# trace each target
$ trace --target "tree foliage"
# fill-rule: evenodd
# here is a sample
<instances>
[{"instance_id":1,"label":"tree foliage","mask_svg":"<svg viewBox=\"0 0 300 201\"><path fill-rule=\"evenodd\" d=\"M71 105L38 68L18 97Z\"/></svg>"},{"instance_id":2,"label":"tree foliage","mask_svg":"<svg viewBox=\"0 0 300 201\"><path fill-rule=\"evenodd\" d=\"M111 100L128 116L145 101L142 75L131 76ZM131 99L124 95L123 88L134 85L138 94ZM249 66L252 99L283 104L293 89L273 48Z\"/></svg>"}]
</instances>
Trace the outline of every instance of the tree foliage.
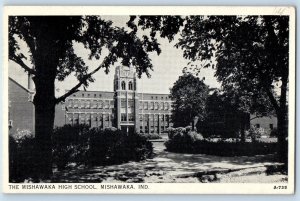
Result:
<instances>
[{"instance_id":1,"label":"tree foliage","mask_svg":"<svg viewBox=\"0 0 300 201\"><path fill-rule=\"evenodd\" d=\"M87 87L89 83L94 81L93 75L102 68L109 73L109 68L118 61L123 65L136 68L139 77L143 73L149 74L148 70L153 68L147 52L154 52L161 53L157 41L146 37L138 38L136 29L128 29L117 27L110 21L104 20L99 16L9 16L9 59L15 62L28 73L32 75L36 90L33 102L35 107L35 147L36 161L39 172L36 174L41 178L50 178L52 171L52 140L53 126L55 114L55 105L64 100L73 93L77 92L80 87ZM70 90L60 97L55 97L55 80L62 81L72 73L76 76L78 83ZM102 61L99 66L92 70L86 65L86 61L75 53L74 46L76 43L81 44L89 51L88 58ZM29 49L29 59L23 54L19 42L24 41L27 45ZM31 60L31 66L27 65L24 59ZM108 51L107 55L103 54L104 50Z\"/></svg>"},{"instance_id":2,"label":"tree foliage","mask_svg":"<svg viewBox=\"0 0 300 201\"><path fill-rule=\"evenodd\" d=\"M203 81L189 73L185 73L175 82L173 86L170 90L171 95L170 96L173 101L172 119L175 127L184 127L189 125L193 121L196 116L200 119L203 119L205 114L205 107L206 101L208 94L208 86L203 83Z\"/></svg>"},{"instance_id":3,"label":"tree foliage","mask_svg":"<svg viewBox=\"0 0 300 201\"><path fill-rule=\"evenodd\" d=\"M229 91L239 97L243 97L243 104L250 108L256 105L255 100L267 98L276 114L278 119L279 145L285 144L283 142L287 136L288 131L287 102L289 67L289 16L276 16L265 15L261 16L186 16L180 18L184 21L182 24L182 29L171 29L173 34L180 33L179 40L175 47L183 49L183 56L192 61L208 61L204 67L211 67L216 69L215 75L222 84L223 91ZM159 19L151 17L150 22L155 20L156 27L149 27L155 31L165 32L163 23L167 18L162 15ZM286 147L281 147L279 153L285 153ZM216 59L216 66L209 60ZM254 107L256 112L257 108Z\"/></svg>"}]
</instances>

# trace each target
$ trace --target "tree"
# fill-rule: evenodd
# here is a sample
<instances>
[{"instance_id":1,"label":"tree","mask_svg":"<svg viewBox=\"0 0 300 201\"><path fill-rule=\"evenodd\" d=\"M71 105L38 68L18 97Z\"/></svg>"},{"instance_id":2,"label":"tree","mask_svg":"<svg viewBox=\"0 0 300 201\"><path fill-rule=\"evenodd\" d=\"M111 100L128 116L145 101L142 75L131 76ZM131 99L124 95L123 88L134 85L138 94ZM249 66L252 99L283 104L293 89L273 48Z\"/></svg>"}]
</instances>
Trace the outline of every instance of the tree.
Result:
<instances>
[{"instance_id":1,"label":"tree","mask_svg":"<svg viewBox=\"0 0 300 201\"><path fill-rule=\"evenodd\" d=\"M205 105L208 94L208 86L203 83L203 81L189 73L184 73L174 84L170 91L171 95L171 99L174 101L172 106L172 120L175 127L184 127L189 125L192 123L194 129L194 117L198 117L200 120L204 118L205 112Z\"/></svg>"},{"instance_id":2,"label":"tree","mask_svg":"<svg viewBox=\"0 0 300 201\"><path fill-rule=\"evenodd\" d=\"M224 91L245 91L248 96L267 97L272 105L278 120L278 130L280 134L278 139L280 147L279 153L284 154L287 152L284 146L287 135L287 100L288 80L289 70L288 66L289 50L289 20L287 16L212 16L206 18L195 16L187 17L187 22L182 32L182 37L177 45L184 49L184 56L192 60L204 60L209 59L215 56L216 60L216 76L222 83ZM280 94L276 93L276 85L280 84ZM281 155L280 160L285 159L286 155ZM254 105L250 101L249 105Z\"/></svg>"},{"instance_id":3,"label":"tree","mask_svg":"<svg viewBox=\"0 0 300 201\"><path fill-rule=\"evenodd\" d=\"M203 121L198 123L197 130L204 135L212 135L224 137L232 137L236 138L240 135L241 142L245 142L245 129L249 128L250 118L250 113L243 110L240 104L241 102L239 97L232 96L232 95L226 92L223 92L219 90L214 90L214 92L208 96L206 103L206 112L205 110L206 115Z\"/></svg>"},{"instance_id":4,"label":"tree","mask_svg":"<svg viewBox=\"0 0 300 201\"><path fill-rule=\"evenodd\" d=\"M176 47L182 48L184 57L193 61L209 61L202 67L211 67L216 69L215 75L222 84L224 91L233 91L246 93L247 95L257 97L267 97L275 112L278 120L277 126L279 135L278 140L280 154L286 154L287 149L284 145L287 134L288 119L287 114L288 109L287 102L289 67L289 16L190 16L182 17L180 21L183 28L168 28L169 32L165 30L166 24L172 26L173 22L166 22L167 18L163 16L154 18L150 16L139 19L138 24L144 27L150 27L154 33L159 32L164 38L167 32L171 35L180 32L180 37ZM286 155L281 155L280 159L286 158ZM211 61L216 59L216 65ZM253 102L248 101L251 107ZM152 28L151 24L156 24ZM279 93L275 91L278 88Z\"/></svg>"},{"instance_id":5,"label":"tree","mask_svg":"<svg viewBox=\"0 0 300 201\"><path fill-rule=\"evenodd\" d=\"M146 37L138 38L136 34L137 30L125 30L124 28L114 27L111 21L106 21L97 16L9 16L9 59L15 62L28 73L32 75L36 90L33 102L35 109L35 148L37 172L37 178L46 179L52 175L52 148L51 139L53 131L53 126L55 114L55 105L64 100L73 93L77 92L80 87L87 87L89 83L94 81L93 75L102 68L109 73L109 67L120 59L123 65L135 67L140 77L143 72L149 75L148 69L152 69L151 61L147 53L155 51L159 54L160 50L157 42ZM55 97L55 80L63 81L68 76L73 73L77 77L78 83L70 90L65 94L59 97ZM85 64L84 59L75 54L74 47L76 43L83 44L86 49L90 50L89 59L102 59L102 63L95 69L89 72L89 67ZM30 59L32 66L28 66L24 61L26 58L20 51L19 40L25 41L30 51ZM101 58L104 47L109 51L108 56Z\"/></svg>"}]
</instances>

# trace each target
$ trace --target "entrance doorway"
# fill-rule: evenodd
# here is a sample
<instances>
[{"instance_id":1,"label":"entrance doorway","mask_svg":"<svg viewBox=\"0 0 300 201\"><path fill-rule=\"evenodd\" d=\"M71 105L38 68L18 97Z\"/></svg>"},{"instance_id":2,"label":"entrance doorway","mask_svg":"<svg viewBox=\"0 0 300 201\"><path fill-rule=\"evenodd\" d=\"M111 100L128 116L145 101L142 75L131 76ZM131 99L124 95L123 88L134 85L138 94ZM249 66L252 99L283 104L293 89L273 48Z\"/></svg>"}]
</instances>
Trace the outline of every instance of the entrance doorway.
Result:
<instances>
[{"instance_id":1,"label":"entrance doorway","mask_svg":"<svg viewBox=\"0 0 300 201\"><path fill-rule=\"evenodd\" d=\"M121 126L121 130L125 133L133 133L135 131L134 126L128 125L123 125L125 126Z\"/></svg>"}]
</instances>

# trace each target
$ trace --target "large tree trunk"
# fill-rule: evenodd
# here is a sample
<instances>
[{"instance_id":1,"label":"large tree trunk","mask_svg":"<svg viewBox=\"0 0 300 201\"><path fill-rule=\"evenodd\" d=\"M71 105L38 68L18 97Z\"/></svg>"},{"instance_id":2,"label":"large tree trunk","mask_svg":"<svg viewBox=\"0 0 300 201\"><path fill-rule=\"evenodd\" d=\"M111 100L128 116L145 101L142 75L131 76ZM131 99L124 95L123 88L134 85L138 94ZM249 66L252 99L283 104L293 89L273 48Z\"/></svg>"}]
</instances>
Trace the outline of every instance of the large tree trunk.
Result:
<instances>
[{"instance_id":1,"label":"large tree trunk","mask_svg":"<svg viewBox=\"0 0 300 201\"><path fill-rule=\"evenodd\" d=\"M284 75L282 79L281 94L279 102L280 107L277 112L277 120L278 120L277 124L278 134L278 155L279 159L281 162L285 162L287 165L288 153L287 155L288 149L288 144L286 138L287 140L288 134L288 109L286 100L287 98L287 92L288 76Z\"/></svg>"},{"instance_id":2,"label":"large tree trunk","mask_svg":"<svg viewBox=\"0 0 300 201\"><path fill-rule=\"evenodd\" d=\"M286 163L287 163L288 151L288 144L286 139L288 135L288 131L287 124L288 126L287 114L284 112L279 112L277 113L277 117L278 123L277 121L278 137L278 156L279 161Z\"/></svg>"},{"instance_id":3,"label":"large tree trunk","mask_svg":"<svg viewBox=\"0 0 300 201\"><path fill-rule=\"evenodd\" d=\"M52 175L52 137L55 112L55 106L52 102L48 103L40 100L35 102L35 141L36 153L37 177L41 179L49 179Z\"/></svg>"},{"instance_id":4,"label":"large tree trunk","mask_svg":"<svg viewBox=\"0 0 300 201\"><path fill-rule=\"evenodd\" d=\"M33 79L35 83L36 89L36 93L34 98L35 112L35 145L36 171L37 175L36 175L38 179L49 179L52 175L52 136L54 123L55 113L55 77L56 63L51 59L55 58L50 54L42 54L41 59L43 56L47 57L42 59L38 62L37 74Z\"/></svg>"}]
</instances>

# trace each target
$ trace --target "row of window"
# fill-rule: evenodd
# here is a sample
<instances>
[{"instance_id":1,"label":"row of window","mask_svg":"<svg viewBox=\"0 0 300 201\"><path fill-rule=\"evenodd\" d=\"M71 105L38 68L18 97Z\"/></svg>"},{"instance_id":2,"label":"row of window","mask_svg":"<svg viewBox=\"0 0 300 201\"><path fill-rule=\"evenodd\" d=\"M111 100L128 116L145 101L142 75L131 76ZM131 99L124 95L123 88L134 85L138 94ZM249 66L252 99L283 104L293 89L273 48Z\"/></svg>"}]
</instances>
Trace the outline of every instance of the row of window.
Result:
<instances>
[{"instance_id":1,"label":"row of window","mask_svg":"<svg viewBox=\"0 0 300 201\"><path fill-rule=\"evenodd\" d=\"M126 108L127 101L128 103L128 108L134 108L134 100L132 99L128 99L128 101L125 100L127 99L121 99L121 108Z\"/></svg>"},{"instance_id":2,"label":"row of window","mask_svg":"<svg viewBox=\"0 0 300 201\"><path fill-rule=\"evenodd\" d=\"M68 119L71 120L78 119L83 121L86 120L93 119L95 121L109 121L109 119L113 119L114 118L114 114L76 114L76 113L72 115L68 115Z\"/></svg>"},{"instance_id":3,"label":"row of window","mask_svg":"<svg viewBox=\"0 0 300 201\"><path fill-rule=\"evenodd\" d=\"M274 125L273 124L269 124L269 129L272 130L274 129ZM255 124L256 128L260 128L260 124L256 124L256 126Z\"/></svg>"},{"instance_id":4,"label":"row of window","mask_svg":"<svg viewBox=\"0 0 300 201\"><path fill-rule=\"evenodd\" d=\"M131 90L136 90L136 85L131 81L128 82L128 86L127 88L126 83L127 82L123 81L121 83L121 89L124 90L128 90L126 89ZM117 90L118 88L118 82L116 82L117 84L116 83L117 86Z\"/></svg>"},{"instance_id":5,"label":"row of window","mask_svg":"<svg viewBox=\"0 0 300 201\"><path fill-rule=\"evenodd\" d=\"M94 97L95 98L100 97L101 99L102 95L100 92L100 94L98 93L91 93L93 94L87 93L80 93L82 94L78 93L74 93L73 96L74 97L85 97L89 98Z\"/></svg>"},{"instance_id":6,"label":"row of window","mask_svg":"<svg viewBox=\"0 0 300 201\"><path fill-rule=\"evenodd\" d=\"M127 117L128 117L128 121L130 122L135 120L134 115L135 114L129 113L127 116L126 113L121 113L121 121L127 121Z\"/></svg>"},{"instance_id":7,"label":"row of window","mask_svg":"<svg viewBox=\"0 0 300 201\"><path fill-rule=\"evenodd\" d=\"M170 110L171 108L169 103L165 102L164 103L162 102L163 103L153 102L140 102L139 107L140 110L144 109L145 110Z\"/></svg>"},{"instance_id":8,"label":"row of window","mask_svg":"<svg viewBox=\"0 0 300 201\"><path fill-rule=\"evenodd\" d=\"M110 100L102 101L95 101L97 100L92 101L86 100L88 101L80 100L68 100L67 107L68 108L92 108L107 109L114 108L114 101L108 101Z\"/></svg>"}]
</instances>

